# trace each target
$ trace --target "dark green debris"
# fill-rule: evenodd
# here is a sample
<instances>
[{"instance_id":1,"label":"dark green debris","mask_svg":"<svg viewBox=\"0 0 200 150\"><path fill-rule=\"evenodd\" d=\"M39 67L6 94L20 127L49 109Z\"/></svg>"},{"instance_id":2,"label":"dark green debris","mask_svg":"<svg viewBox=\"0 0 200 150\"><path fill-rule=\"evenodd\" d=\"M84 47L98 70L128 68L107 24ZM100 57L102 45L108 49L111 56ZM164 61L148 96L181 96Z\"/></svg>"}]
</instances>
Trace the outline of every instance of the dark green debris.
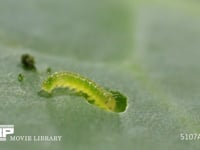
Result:
<instances>
[{"instance_id":1,"label":"dark green debris","mask_svg":"<svg viewBox=\"0 0 200 150\"><path fill-rule=\"evenodd\" d=\"M36 70L35 64L35 60L34 57L28 54L23 54L21 57L21 62L23 66L24 69L27 70Z\"/></svg>"},{"instance_id":2,"label":"dark green debris","mask_svg":"<svg viewBox=\"0 0 200 150\"><path fill-rule=\"evenodd\" d=\"M24 75L20 73L18 76L18 81L22 82L24 78Z\"/></svg>"},{"instance_id":3,"label":"dark green debris","mask_svg":"<svg viewBox=\"0 0 200 150\"><path fill-rule=\"evenodd\" d=\"M49 66L46 70L46 72L50 74L52 71L52 70Z\"/></svg>"}]
</instances>

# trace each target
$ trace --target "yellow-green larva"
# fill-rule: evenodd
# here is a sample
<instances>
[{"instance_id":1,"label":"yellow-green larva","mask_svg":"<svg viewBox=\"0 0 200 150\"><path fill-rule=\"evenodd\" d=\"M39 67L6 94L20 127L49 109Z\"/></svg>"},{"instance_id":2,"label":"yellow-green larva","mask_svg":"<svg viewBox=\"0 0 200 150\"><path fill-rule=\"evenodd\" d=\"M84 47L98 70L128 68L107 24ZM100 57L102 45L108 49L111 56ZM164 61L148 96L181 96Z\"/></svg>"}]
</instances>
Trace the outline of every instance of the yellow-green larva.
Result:
<instances>
[{"instance_id":1,"label":"yellow-green larva","mask_svg":"<svg viewBox=\"0 0 200 150\"><path fill-rule=\"evenodd\" d=\"M118 112L124 111L126 107L126 97L116 92L109 91L105 89L98 85L93 81L78 74L70 72L57 72L47 77L47 78L42 84L42 90L50 94L51 94L54 89L59 88L68 88L77 92L79 92L83 93L87 95L87 100L91 102L92 100L92 104L99 106L99 107L109 111ZM123 99L123 103L122 106L118 106L119 102L118 100L122 98ZM118 98L116 97L117 95L118 97ZM120 107L120 111L119 109Z\"/></svg>"}]
</instances>

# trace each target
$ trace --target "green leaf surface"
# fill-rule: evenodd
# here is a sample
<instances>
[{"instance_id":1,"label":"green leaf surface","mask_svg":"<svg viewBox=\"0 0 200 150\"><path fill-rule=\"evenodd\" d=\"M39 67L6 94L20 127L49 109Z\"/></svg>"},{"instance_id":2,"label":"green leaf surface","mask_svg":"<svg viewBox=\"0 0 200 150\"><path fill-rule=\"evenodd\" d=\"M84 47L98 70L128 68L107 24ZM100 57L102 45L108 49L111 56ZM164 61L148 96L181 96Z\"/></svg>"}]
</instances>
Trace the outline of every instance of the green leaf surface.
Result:
<instances>
[{"instance_id":1,"label":"green leaf surface","mask_svg":"<svg viewBox=\"0 0 200 150\"><path fill-rule=\"evenodd\" d=\"M180 133L200 133L200 82L199 78L200 74L200 27L200 3L196 1L145 1L132 2L127 0L123 1L106 0L98 1L87 0L83 1L79 0L1 0L0 5L0 124L15 124L15 135L62 135L62 142L0 142L0 149L7 150L19 149L40 150L46 149L51 150L141 150L165 150L172 149L177 150L200 149L199 140L180 140ZM128 97L128 107L126 111L118 114L105 111L93 105L88 104L83 97L78 97L71 95L59 95L48 98L42 97L38 94L42 82L49 74L45 71L50 66L52 71L70 71L78 73L91 79L103 87L119 91ZM28 53L34 56L36 61L37 72L24 70L20 63L20 58L23 53ZM24 76L23 81L19 82L17 77L20 73Z\"/></svg>"}]
</instances>

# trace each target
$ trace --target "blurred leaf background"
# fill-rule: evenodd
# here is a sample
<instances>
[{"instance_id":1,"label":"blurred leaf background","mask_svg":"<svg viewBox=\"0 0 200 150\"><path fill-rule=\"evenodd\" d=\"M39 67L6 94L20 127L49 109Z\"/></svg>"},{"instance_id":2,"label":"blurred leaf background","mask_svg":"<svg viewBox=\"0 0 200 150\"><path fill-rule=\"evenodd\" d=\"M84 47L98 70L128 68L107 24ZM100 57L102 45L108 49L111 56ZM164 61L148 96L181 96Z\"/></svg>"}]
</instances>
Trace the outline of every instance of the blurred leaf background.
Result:
<instances>
[{"instance_id":1,"label":"blurred leaf background","mask_svg":"<svg viewBox=\"0 0 200 150\"><path fill-rule=\"evenodd\" d=\"M149 149L160 150L172 149L177 150L200 149L199 141L180 141L180 133L200 133L200 100L200 82L199 78L200 74L200 3L196 0L143 0L139 1L123 0L21 0L0 0L0 124L15 124L15 135L63 135L62 142L1 142L0 146L2 150L23 149L37 149L60 150L64 149L77 150L145 150ZM115 114L107 112L87 103L83 98L66 95L53 97L48 99L41 97L37 94L40 89L41 82L48 75L45 70L50 66L53 72L63 70L76 72L88 77L105 87L118 90L128 97L128 108L125 113ZM31 53L35 58L38 72L24 71L20 64L20 56L25 53ZM17 79L19 72L25 76L24 81L20 83Z\"/></svg>"}]
</instances>

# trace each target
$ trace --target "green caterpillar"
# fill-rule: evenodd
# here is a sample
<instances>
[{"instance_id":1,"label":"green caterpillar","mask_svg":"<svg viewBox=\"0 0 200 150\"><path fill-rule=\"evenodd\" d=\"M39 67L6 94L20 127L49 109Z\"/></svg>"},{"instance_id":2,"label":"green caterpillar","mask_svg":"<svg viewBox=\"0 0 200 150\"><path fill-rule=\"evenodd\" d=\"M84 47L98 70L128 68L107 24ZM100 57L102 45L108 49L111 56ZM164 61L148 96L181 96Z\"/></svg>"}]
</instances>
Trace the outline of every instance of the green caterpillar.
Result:
<instances>
[{"instance_id":1,"label":"green caterpillar","mask_svg":"<svg viewBox=\"0 0 200 150\"><path fill-rule=\"evenodd\" d=\"M89 103L93 104L105 110L115 112L121 112L125 111L126 107L126 97L117 91L110 91L105 89L98 85L93 81L82 76L78 74L70 72L57 72L47 77L47 78L42 84L42 91L44 91L50 94L51 94L54 89L59 88L70 88L68 89L73 90L77 93L81 92L85 95Z\"/></svg>"}]
</instances>

